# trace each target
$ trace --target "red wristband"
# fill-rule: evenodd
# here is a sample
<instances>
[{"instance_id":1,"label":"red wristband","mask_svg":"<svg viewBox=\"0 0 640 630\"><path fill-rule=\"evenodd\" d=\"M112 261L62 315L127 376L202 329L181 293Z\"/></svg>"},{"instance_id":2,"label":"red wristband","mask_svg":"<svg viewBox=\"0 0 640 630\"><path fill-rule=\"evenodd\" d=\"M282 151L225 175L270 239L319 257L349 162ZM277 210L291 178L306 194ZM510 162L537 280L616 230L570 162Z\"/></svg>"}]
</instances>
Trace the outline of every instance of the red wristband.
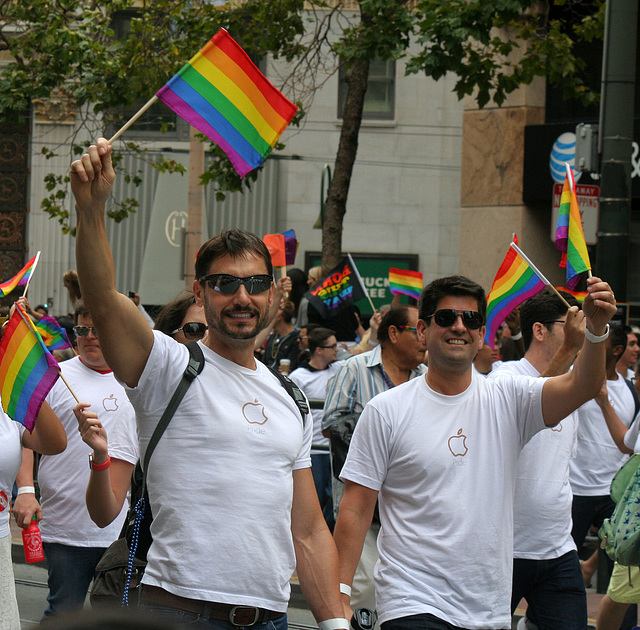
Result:
<instances>
[{"instance_id":1,"label":"red wristband","mask_svg":"<svg viewBox=\"0 0 640 630\"><path fill-rule=\"evenodd\" d=\"M98 471L105 470L110 467L111 459L109 455L104 463L98 464L94 462L94 453L89 453L90 466L91 470Z\"/></svg>"}]
</instances>

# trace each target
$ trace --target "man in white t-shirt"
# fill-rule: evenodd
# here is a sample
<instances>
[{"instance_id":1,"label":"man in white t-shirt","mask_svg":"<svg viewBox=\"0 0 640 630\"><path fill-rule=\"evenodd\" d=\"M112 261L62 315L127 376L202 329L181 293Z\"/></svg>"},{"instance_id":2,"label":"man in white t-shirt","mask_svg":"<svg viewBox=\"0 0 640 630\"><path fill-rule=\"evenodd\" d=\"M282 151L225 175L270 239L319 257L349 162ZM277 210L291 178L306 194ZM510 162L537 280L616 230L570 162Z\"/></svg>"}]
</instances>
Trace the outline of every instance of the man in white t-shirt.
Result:
<instances>
[{"instance_id":1,"label":"man in white t-shirt","mask_svg":"<svg viewBox=\"0 0 640 630\"><path fill-rule=\"evenodd\" d=\"M618 360L616 365L616 369L619 374L625 378L632 380L635 379L635 370L640 354L640 348L637 337L628 326L623 326L623 329L627 336L627 344L625 350Z\"/></svg>"},{"instance_id":2,"label":"man in white t-shirt","mask_svg":"<svg viewBox=\"0 0 640 630\"><path fill-rule=\"evenodd\" d=\"M471 365L484 337L486 298L483 288L464 277L456 276L433 281L422 292L417 335L427 343L429 368L426 375L377 396L366 406L356 428L342 474L346 486L334 532L339 554L341 582L349 586L375 504L379 499L381 526L378 542L380 557L375 572L377 610L383 630L430 629L502 629L511 627L510 603L513 551L513 504L518 458L524 445L546 426L554 426L599 391L604 375L604 341L608 334L608 322L616 311L615 300L608 284L595 277L587 280L589 293L584 304L586 339L572 372L548 379L520 376L491 380L472 376ZM346 593L342 603L350 605Z\"/></svg>"},{"instance_id":3,"label":"man in white t-shirt","mask_svg":"<svg viewBox=\"0 0 640 630\"><path fill-rule=\"evenodd\" d=\"M337 361L337 340L333 331L327 328L317 327L308 334L308 347L311 357L290 374L290 378L296 383L309 399L324 400L329 381L335 375L342 363ZM321 425L323 413L321 409L312 409L313 425L313 446L326 446L325 450L311 448L312 472L318 496L325 520L332 532L335 523L333 508L331 477L331 468L328 438L322 435Z\"/></svg>"},{"instance_id":4,"label":"man in white t-shirt","mask_svg":"<svg viewBox=\"0 0 640 630\"><path fill-rule=\"evenodd\" d=\"M40 523L44 550L47 562L49 593L47 597L48 605L44 613L45 618L82 607L97 564L108 546L118 538L126 513L126 506L109 526L100 529L90 518L85 501L85 493L90 474L90 466L100 466L95 462L89 463L91 450L81 439L73 409L77 402L68 388L60 378L54 385L46 399L64 426L67 436L67 449L59 455L41 457L38 472L43 519ZM75 304L75 328L79 356L64 362L60 366L63 375L76 396L97 414L103 426L109 431L119 409L127 400L123 387L117 382L102 353L101 343L96 334L91 314L81 298ZM20 475L30 474L23 465Z\"/></svg>"},{"instance_id":5,"label":"man in white t-shirt","mask_svg":"<svg viewBox=\"0 0 640 630\"><path fill-rule=\"evenodd\" d=\"M339 593L336 549L320 509L310 468L312 422L303 411L304 401L295 402L276 375L254 357L254 339L266 324L274 293L271 258L265 244L256 236L235 228L209 240L198 250L193 288L196 304L203 306L208 329L199 346L205 358L203 371L194 379L152 455L148 471L147 484L153 521L141 596L142 604L180 621L198 623L200 627L237 629L264 623L277 630L285 630L291 576L296 569L302 589L321 630L347 630ZM107 360L125 387L136 413L141 457L190 359L187 347L148 326L129 298L115 291L113 261L105 230L105 207L115 177L108 143L103 137L71 166L71 183L78 215L76 249L78 272L85 302L90 306Z\"/></svg>"},{"instance_id":6,"label":"man in white t-shirt","mask_svg":"<svg viewBox=\"0 0 640 630\"><path fill-rule=\"evenodd\" d=\"M573 412L550 430L537 433L523 448L518 462L514 504L514 558L511 615L523 597L528 603L526 618L542 630L587 630L586 592L575 544L571 536L571 516L572 494L569 482L569 463L575 446L578 423L578 412ZM551 291L545 290L525 302L520 308L520 322L526 355L521 360L504 363L489 375L490 379L513 375L537 377L564 374L573 363L584 342L584 317L572 295L562 292L566 302ZM575 307L567 310L567 302Z\"/></svg>"}]
</instances>

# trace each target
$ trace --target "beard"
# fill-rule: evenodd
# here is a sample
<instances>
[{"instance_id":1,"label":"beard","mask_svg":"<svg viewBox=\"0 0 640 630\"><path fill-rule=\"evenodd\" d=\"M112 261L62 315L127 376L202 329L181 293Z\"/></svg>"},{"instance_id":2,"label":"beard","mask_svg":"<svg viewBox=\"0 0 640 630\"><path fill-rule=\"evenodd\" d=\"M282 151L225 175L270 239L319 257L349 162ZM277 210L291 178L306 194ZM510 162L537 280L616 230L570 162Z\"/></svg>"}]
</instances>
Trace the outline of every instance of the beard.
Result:
<instances>
[{"instance_id":1,"label":"beard","mask_svg":"<svg viewBox=\"0 0 640 630\"><path fill-rule=\"evenodd\" d=\"M212 305L205 301L205 315L209 328L214 330L226 337L231 339L244 340L252 339L256 337L260 331L264 329L267 323L268 313L268 308L262 312L255 308L251 307L242 307L238 306L220 311L219 314L215 313ZM247 325L240 327L229 327L224 319L224 315L235 312L252 313L257 319L255 325L251 326Z\"/></svg>"}]
</instances>

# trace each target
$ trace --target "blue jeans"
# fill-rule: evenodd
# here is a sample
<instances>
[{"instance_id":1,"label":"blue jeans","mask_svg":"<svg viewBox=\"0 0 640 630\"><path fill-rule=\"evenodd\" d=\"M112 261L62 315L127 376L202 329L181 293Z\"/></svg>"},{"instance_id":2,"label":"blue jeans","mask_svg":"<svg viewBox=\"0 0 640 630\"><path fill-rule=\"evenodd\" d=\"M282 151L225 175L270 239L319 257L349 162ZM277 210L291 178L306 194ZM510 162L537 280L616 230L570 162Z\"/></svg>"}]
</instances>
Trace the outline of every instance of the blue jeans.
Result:
<instances>
[{"instance_id":1,"label":"blue jeans","mask_svg":"<svg viewBox=\"0 0 640 630\"><path fill-rule=\"evenodd\" d=\"M428 613L423 613L390 620L381 624L381 630L464 630L432 615Z\"/></svg>"},{"instance_id":2,"label":"blue jeans","mask_svg":"<svg viewBox=\"0 0 640 630\"><path fill-rule=\"evenodd\" d=\"M329 452L318 454L311 454L311 459L312 465L311 469L315 486L322 511L326 523L332 533L335 525L332 490L332 480L330 458Z\"/></svg>"},{"instance_id":3,"label":"blue jeans","mask_svg":"<svg viewBox=\"0 0 640 630\"><path fill-rule=\"evenodd\" d=\"M514 560L511 608L512 615L523 596L528 603L527 616L541 630L587 630L587 605L585 588L577 552L571 551L558 558L547 560L538 560L518 559Z\"/></svg>"},{"instance_id":4,"label":"blue jeans","mask_svg":"<svg viewBox=\"0 0 640 630\"><path fill-rule=\"evenodd\" d=\"M141 604L141 609L150 613L159 618L174 621L182 625L188 625L194 628L198 628L210 630L239 630L240 626L236 626L225 620L213 619L205 619L197 614L173 608L147 604ZM258 622L251 626L245 626L254 630L287 630L288 626L287 621L287 616L285 613L281 618L264 622Z\"/></svg>"},{"instance_id":5,"label":"blue jeans","mask_svg":"<svg viewBox=\"0 0 640 630\"><path fill-rule=\"evenodd\" d=\"M82 609L91 582L94 576L96 566L107 548L81 547L74 547L56 543L50 543L44 542L43 547L48 566L48 579L49 593L47 597L48 606L44 612L43 620L54 615L69 611Z\"/></svg>"}]
</instances>

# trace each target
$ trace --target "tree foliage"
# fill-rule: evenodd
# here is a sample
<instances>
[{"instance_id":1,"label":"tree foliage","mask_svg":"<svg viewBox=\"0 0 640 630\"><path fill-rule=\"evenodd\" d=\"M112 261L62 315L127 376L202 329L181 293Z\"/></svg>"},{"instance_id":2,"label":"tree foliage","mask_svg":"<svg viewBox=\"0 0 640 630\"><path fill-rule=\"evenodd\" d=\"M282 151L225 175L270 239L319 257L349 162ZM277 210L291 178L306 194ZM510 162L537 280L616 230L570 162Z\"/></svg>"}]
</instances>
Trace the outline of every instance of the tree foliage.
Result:
<instances>
[{"instance_id":1,"label":"tree foliage","mask_svg":"<svg viewBox=\"0 0 640 630\"><path fill-rule=\"evenodd\" d=\"M283 0L239 0L231 5L209 0L30 0L0 0L0 53L14 60L0 69L0 119L26 109L33 101L54 96L72 102L84 115L84 125L112 126L124 110L146 100L223 25L251 55L285 59L291 72L280 78L279 86L302 106L297 123L313 100L313 94L342 63L347 84L342 130L323 225L323 267L333 267L341 255L341 234L358 142L369 63L376 58L384 60L405 58L408 73L422 73L437 80L449 72L456 75L455 91L458 97L473 96L481 108L491 102L501 105L512 91L541 75L564 88L565 94L592 103L598 96L588 89L583 76L584 64L575 53L575 41L601 37L604 0L548 0L552 6L534 0ZM215 158L201 181L215 184L218 196L250 187L258 171L241 181L219 149L212 147ZM46 182L51 194L42 205L68 229L68 212L65 208L66 178L50 174ZM550 18L550 8L560 6L576 13L571 19ZM127 199L113 217L119 221L135 208L135 202ZM178 169L177 164L161 163L159 168ZM139 146L128 142L128 149L143 151ZM84 148L71 142L76 153Z\"/></svg>"}]
</instances>

